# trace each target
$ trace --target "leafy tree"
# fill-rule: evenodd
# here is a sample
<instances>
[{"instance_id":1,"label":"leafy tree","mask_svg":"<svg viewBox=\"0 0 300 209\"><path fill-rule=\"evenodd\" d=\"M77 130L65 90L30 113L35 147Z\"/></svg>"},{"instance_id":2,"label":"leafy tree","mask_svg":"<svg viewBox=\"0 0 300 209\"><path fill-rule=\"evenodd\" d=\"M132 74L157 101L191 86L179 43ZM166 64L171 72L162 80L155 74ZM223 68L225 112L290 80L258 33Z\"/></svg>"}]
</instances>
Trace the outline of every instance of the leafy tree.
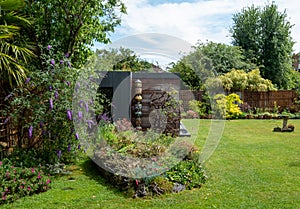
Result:
<instances>
[{"instance_id":1,"label":"leafy tree","mask_svg":"<svg viewBox=\"0 0 300 209\"><path fill-rule=\"evenodd\" d=\"M122 47L118 49L109 49L111 50L104 49L100 50L96 50L94 60L94 68L98 70L105 71L130 71L134 72L139 71L152 71L155 66L147 61L142 59L133 51L129 49L123 48Z\"/></svg>"},{"instance_id":2,"label":"leafy tree","mask_svg":"<svg viewBox=\"0 0 300 209\"><path fill-rule=\"evenodd\" d=\"M256 65L246 60L242 50L241 47L228 45L221 43L208 42L206 43L198 43L197 47L197 50L201 50L205 55L211 59L213 66L214 70L220 75L226 73L230 71L234 68L237 69L243 69L247 71L251 70L257 67Z\"/></svg>"},{"instance_id":3,"label":"leafy tree","mask_svg":"<svg viewBox=\"0 0 300 209\"><path fill-rule=\"evenodd\" d=\"M100 1L96 0L27 0L27 6L25 10L26 13L34 18L34 30L32 30L30 36L34 42L37 48L36 55L40 56L42 52L40 48L49 45L58 46L52 50L58 52L62 52L69 56L74 67L79 67L86 62L87 57L91 55L91 47L95 41L106 43L110 41L108 36L110 32L114 32L114 28L121 24L121 14L126 12L125 5L119 0ZM43 62L40 59L40 64Z\"/></svg>"},{"instance_id":4,"label":"leafy tree","mask_svg":"<svg viewBox=\"0 0 300 209\"><path fill-rule=\"evenodd\" d=\"M0 87L2 91L6 92L15 85L21 85L26 77L26 71L25 65L30 59L34 55L32 51L32 47L29 43L27 39L21 35L23 31L31 26L31 22L23 15L19 11L25 4L23 0L5 0L0 2L0 67L0 74L1 78L0 83Z\"/></svg>"},{"instance_id":5,"label":"leafy tree","mask_svg":"<svg viewBox=\"0 0 300 209\"><path fill-rule=\"evenodd\" d=\"M203 53L203 51L196 47L194 47L195 50L189 54L183 57L176 63L171 63L168 69L171 72L176 73L180 73L180 76L182 80L185 84L187 86L192 90L199 90L204 89L204 83L208 78L213 77L215 76L215 72L213 69L213 67L211 59Z\"/></svg>"},{"instance_id":6,"label":"leafy tree","mask_svg":"<svg viewBox=\"0 0 300 209\"><path fill-rule=\"evenodd\" d=\"M292 68L291 65L291 60L294 42L291 37L291 31L292 25L287 19L286 10L282 13L278 11L278 6L272 3L263 8L251 6L243 9L241 12L234 14L233 19L234 23L231 29L231 33L233 40L233 44L236 46L241 46L245 51L244 55L258 66L260 66L262 77L270 80L280 88L294 88L294 81L291 81Z\"/></svg>"},{"instance_id":7,"label":"leafy tree","mask_svg":"<svg viewBox=\"0 0 300 209\"><path fill-rule=\"evenodd\" d=\"M276 89L270 80L261 77L259 69L256 69L249 72L248 73L242 70L237 70L233 69L233 70L223 75L210 79L206 82L206 85L211 88L213 88L210 86L218 85L218 81L220 81L223 86L224 90L228 92L237 92L246 90L251 91L265 91L274 90Z\"/></svg>"}]
</instances>

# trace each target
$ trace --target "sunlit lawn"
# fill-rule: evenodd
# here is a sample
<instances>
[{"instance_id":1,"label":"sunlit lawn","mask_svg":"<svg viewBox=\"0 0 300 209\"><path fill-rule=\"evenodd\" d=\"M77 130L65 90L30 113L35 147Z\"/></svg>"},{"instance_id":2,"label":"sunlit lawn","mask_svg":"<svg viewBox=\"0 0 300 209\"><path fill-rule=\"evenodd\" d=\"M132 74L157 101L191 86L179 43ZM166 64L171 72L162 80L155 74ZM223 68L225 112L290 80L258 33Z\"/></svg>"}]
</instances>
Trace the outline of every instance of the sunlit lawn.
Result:
<instances>
[{"instance_id":1,"label":"sunlit lawn","mask_svg":"<svg viewBox=\"0 0 300 209\"><path fill-rule=\"evenodd\" d=\"M202 189L189 190L176 194L170 194L149 199L133 199L109 185L100 177L90 161L86 160L79 166L72 166L73 173L69 176L58 177L53 183L53 188L45 193L21 199L12 204L3 206L3 208L112 208L192 208L300 208L300 120L292 120L288 122L295 125L295 133L272 133L273 128L282 124L282 120L238 120L234 121L226 121L225 129L220 144L205 166L209 179ZM210 125L210 120L201 120L199 134L195 144L200 147L204 144ZM186 126L195 137L199 120L184 120Z\"/></svg>"}]
</instances>

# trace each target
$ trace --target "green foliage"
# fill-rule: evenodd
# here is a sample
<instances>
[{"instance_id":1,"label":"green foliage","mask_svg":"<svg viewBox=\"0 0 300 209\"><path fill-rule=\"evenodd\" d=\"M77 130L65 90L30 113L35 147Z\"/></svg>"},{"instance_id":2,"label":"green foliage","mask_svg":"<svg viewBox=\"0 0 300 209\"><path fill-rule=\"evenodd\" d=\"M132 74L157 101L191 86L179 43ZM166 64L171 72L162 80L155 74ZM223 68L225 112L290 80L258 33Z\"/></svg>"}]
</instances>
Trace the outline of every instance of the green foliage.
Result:
<instances>
[{"instance_id":1,"label":"green foliage","mask_svg":"<svg viewBox=\"0 0 300 209\"><path fill-rule=\"evenodd\" d=\"M75 84L74 83L76 76L76 70L71 68L71 64L67 58L60 54L54 54L52 50L54 48L48 46L45 50L45 54L41 56L44 65L48 67L42 71L38 70L32 71L26 81L24 87L16 89L6 98L10 101L10 105L6 111L7 115L18 129L20 134L20 141L18 145L30 149L36 149L37 154L47 163L53 163L58 161L65 162L70 162L74 160L78 151L78 143L74 131L72 117L72 97Z\"/></svg>"},{"instance_id":2,"label":"green foliage","mask_svg":"<svg viewBox=\"0 0 300 209\"><path fill-rule=\"evenodd\" d=\"M225 91L230 92L245 91L243 90L252 91L265 91L276 90L276 89L270 80L262 78L258 69L253 70L247 73L245 71L241 70L237 70L233 69L233 70L225 74L209 80L208 81L206 85L210 88L214 88L212 86L219 85L219 82L221 82Z\"/></svg>"},{"instance_id":3,"label":"green foliage","mask_svg":"<svg viewBox=\"0 0 300 209\"><path fill-rule=\"evenodd\" d=\"M4 161L0 161L0 205L7 203L12 202L24 196L30 195L47 191L50 188L51 178L45 170L46 170L44 166L40 165L37 167L16 167L12 161L5 159Z\"/></svg>"},{"instance_id":4,"label":"green foliage","mask_svg":"<svg viewBox=\"0 0 300 209\"><path fill-rule=\"evenodd\" d=\"M23 0L4 0L0 2L0 67L0 87L1 91L8 92L12 88L17 85L22 85L24 80L26 79L27 70L25 66L34 55L32 51L32 47L26 38L23 34L25 29L30 28L31 23L27 17L23 16L19 11L25 4Z\"/></svg>"},{"instance_id":5,"label":"green foliage","mask_svg":"<svg viewBox=\"0 0 300 209\"><path fill-rule=\"evenodd\" d=\"M277 5L273 2L267 5L263 8L253 6L245 8L240 12L235 14L233 17L234 24L231 30L234 45L242 47L245 52L245 57L260 67L263 78L270 80L280 88L290 89L295 88L294 81L291 81L291 61L294 43L291 36L291 30L292 26L290 22L288 21L286 11L282 13L278 11Z\"/></svg>"},{"instance_id":6,"label":"green foliage","mask_svg":"<svg viewBox=\"0 0 300 209\"><path fill-rule=\"evenodd\" d=\"M179 183L186 186L187 189L197 188L201 187L206 181L207 178L203 168L202 167L197 160L197 159L192 160L188 159L180 162L175 166L173 168L166 172L166 178L175 183Z\"/></svg>"},{"instance_id":7,"label":"green foliage","mask_svg":"<svg viewBox=\"0 0 300 209\"><path fill-rule=\"evenodd\" d=\"M124 5L120 0L107 1L89 0L91 1L79 0L70 0L66 1L56 0L38 0L36 1L26 0L27 6L23 11L34 19L34 29L30 33L32 40L38 48L36 54L41 55L39 45L45 46L49 44L58 46L55 52L58 52L66 54L70 57L74 67L80 67L91 54L90 48L96 40L97 42L108 43L109 41L108 33L113 32L116 26L120 25L121 20L120 18L122 13L126 13L126 9Z\"/></svg>"},{"instance_id":8,"label":"green foliage","mask_svg":"<svg viewBox=\"0 0 300 209\"><path fill-rule=\"evenodd\" d=\"M208 42L206 43L200 43L196 46L196 50L198 50L202 51L205 55L211 59L213 67L214 70L220 75L227 73L233 69L243 69L246 71L252 70L252 69L256 68L256 65L246 60L241 47L228 45L221 43Z\"/></svg>"},{"instance_id":9,"label":"green foliage","mask_svg":"<svg viewBox=\"0 0 300 209\"><path fill-rule=\"evenodd\" d=\"M169 67L169 71L173 73L180 73L180 77L181 79L187 87L191 90L203 90L204 88L204 83L208 78L216 76L215 75L213 69L212 62L210 58L200 50L195 47L195 50L193 51L189 54L182 57L180 61L176 63L171 63L171 66Z\"/></svg>"},{"instance_id":10,"label":"green foliage","mask_svg":"<svg viewBox=\"0 0 300 209\"><path fill-rule=\"evenodd\" d=\"M220 116L227 119L237 119L242 116L242 112L239 107L238 104L242 104L242 102L237 94L232 93L227 96L226 96L223 94L219 94L215 95L214 99L215 103L214 104L216 112L216 115Z\"/></svg>"},{"instance_id":11,"label":"green foliage","mask_svg":"<svg viewBox=\"0 0 300 209\"><path fill-rule=\"evenodd\" d=\"M196 112L200 117L205 115L207 113L206 110L206 106L204 102L199 101L195 100L191 100L190 102L189 100L189 105L190 109Z\"/></svg>"},{"instance_id":12,"label":"green foliage","mask_svg":"<svg viewBox=\"0 0 300 209\"><path fill-rule=\"evenodd\" d=\"M94 63L91 64L93 64L95 69L97 69L101 71L129 71L133 72L140 71L153 71L153 65L147 61L143 60L133 51L132 50L121 47L118 49L112 49L108 50L104 49L100 50L97 49L94 55Z\"/></svg>"}]
</instances>

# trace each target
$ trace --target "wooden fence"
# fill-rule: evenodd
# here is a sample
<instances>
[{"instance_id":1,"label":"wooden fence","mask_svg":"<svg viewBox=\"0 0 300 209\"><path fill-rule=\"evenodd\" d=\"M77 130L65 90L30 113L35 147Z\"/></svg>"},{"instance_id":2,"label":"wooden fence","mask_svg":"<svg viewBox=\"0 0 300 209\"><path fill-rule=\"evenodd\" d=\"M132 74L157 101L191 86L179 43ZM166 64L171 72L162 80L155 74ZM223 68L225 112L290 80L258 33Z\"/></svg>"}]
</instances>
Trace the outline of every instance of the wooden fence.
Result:
<instances>
[{"instance_id":1,"label":"wooden fence","mask_svg":"<svg viewBox=\"0 0 300 209\"><path fill-rule=\"evenodd\" d=\"M11 152L13 147L17 144L18 137L18 133L16 129L14 128L12 124L3 113L2 110L4 110L5 106L5 102L3 97L0 97L0 159L5 155L10 152Z\"/></svg>"},{"instance_id":2,"label":"wooden fence","mask_svg":"<svg viewBox=\"0 0 300 209\"><path fill-rule=\"evenodd\" d=\"M297 91L287 90L277 90L279 91L257 92L253 92L247 91L238 93L241 97L244 103L250 106L250 108L259 108L265 110L272 109L275 105L281 109L290 108L294 105L295 99L300 96L300 95L295 92ZM203 91L195 91L181 90L179 96L180 94L180 100L182 100L184 110L188 110L189 108L189 104L188 106L189 101L194 100L196 100L201 101L202 99Z\"/></svg>"}]
</instances>

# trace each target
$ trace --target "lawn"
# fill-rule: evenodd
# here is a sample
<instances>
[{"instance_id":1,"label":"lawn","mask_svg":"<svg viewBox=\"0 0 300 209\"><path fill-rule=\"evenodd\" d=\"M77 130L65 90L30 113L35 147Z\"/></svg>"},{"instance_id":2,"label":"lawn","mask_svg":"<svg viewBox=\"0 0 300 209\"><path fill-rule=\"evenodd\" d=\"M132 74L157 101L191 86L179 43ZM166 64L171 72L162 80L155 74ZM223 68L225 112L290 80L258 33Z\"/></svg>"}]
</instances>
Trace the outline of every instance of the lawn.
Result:
<instances>
[{"instance_id":1,"label":"lawn","mask_svg":"<svg viewBox=\"0 0 300 209\"><path fill-rule=\"evenodd\" d=\"M14 203L2 206L4 208L111 208L197 208L300 208L300 120L290 120L289 123L295 124L295 133L278 133L272 132L273 128L282 124L282 120L233 120L226 123L223 136L217 149L204 166L209 178L207 182L201 189L187 190L179 193L160 196L150 199L134 199L110 186L104 179L100 177L90 161L86 159L79 166L71 166L72 174L59 177L52 183L52 189L44 193L20 199ZM195 144L199 147L203 146L210 124L209 120L201 120L199 134ZM198 124L200 120L184 120L185 125L195 137L197 129L193 128Z\"/></svg>"}]
</instances>

